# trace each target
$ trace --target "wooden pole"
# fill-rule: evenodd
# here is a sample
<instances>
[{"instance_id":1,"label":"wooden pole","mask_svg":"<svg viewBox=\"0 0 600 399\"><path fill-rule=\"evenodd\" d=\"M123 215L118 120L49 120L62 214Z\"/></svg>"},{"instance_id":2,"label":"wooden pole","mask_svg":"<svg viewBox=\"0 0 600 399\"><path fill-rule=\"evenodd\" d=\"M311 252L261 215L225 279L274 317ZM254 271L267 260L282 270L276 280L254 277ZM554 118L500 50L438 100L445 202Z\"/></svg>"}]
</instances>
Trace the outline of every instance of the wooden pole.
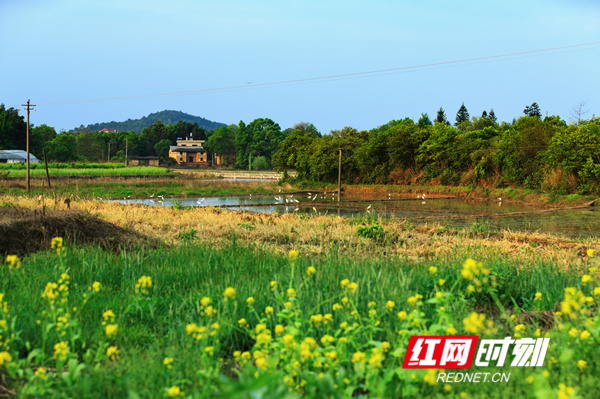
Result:
<instances>
[{"instance_id":1,"label":"wooden pole","mask_svg":"<svg viewBox=\"0 0 600 399\"><path fill-rule=\"evenodd\" d=\"M50 179L48 168L47 159L45 152L45 149L43 149L43 153L47 178L49 188L51 188L51 184Z\"/></svg>"},{"instance_id":2,"label":"wooden pole","mask_svg":"<svg viewBox=\"0 0 600 399\"><path fill-rule=\"evenodd\" d=\"M341 194L341 167L342 155L342 151L340 147L339 149L339 161L338 180L338 202L340 202Z\"/></svg>"},{"instance_id":3,"label":"wooden pole","mask_svg":"<svg viewBox=\"0 0 600 399\"><path fill-rule=\"evenodd\" d=\"M29 135L30 117L30 113L31 107L36 106L30 104L30 100L28 98L27 104L23 104L22 106L26 106L27 114L26 138L26 166L27 192L30 192L30 165L29 142Z\"/></svg>"}]
</instances>

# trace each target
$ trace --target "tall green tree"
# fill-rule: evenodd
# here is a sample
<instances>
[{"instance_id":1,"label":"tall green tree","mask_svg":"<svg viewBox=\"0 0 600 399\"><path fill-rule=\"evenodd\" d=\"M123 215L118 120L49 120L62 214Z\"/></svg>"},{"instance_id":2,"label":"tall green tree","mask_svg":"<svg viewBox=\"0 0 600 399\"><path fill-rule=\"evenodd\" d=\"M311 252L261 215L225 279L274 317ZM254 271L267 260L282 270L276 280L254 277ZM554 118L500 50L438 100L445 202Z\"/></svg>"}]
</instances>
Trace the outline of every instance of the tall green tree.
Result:
<instances>
[{"instance_id":1,"label":"tall green tree","mask_svg":"<svg viewBox=\"0 0 600 399\"><path fill-rule=\"evenodd\" d=\"M526 116L530 116L535 117L539 119L541 119L542 114L540 109L537 103L535 102L530 106L526 106L523 112Z\"/></svg>"},{"instance_id":2,"label":"tall green tree","mask_svg":"<svg viewBox=\"0 0 600 399\"><path fill-rule=\"evenodd\" d=\"M448 125L449 123L446 116L445 112L441 106L440 108L437 112L437 117L436 115L435 123L441 123L446 124Z\"/></svg>"},{"instance_id":3,"label":"tall green tree","mask_svg":"<svg viewBox=\"0 0 600 399\"><path fill-rule=\"evenodd\" d=\"M25 150L26 146L26 132L27 126L23 116L19 116L18 109L13 108L6 109L4 104L0 104L0 149L7 150L12 150L16 149L21 150Z\"/></svg>"},{"instance_id":4,"label":"tall green tree","mask_svg":"<svg viewBox=\"0 0 600 399\"><path fill-rule=\"evenodd\" d=\"M470 116L463 102L457 113L455 118L456 122L455 125L458 126L462 123L469 120Z\"/></svg>"},{"instance_id":5,"label":"tall green tree","mask_svg":"<svg viewBox=\"0 0 600 399\"><path fill-rule=\"evenodd\" d=\"M427 113L422 113L420 118L418 121L418 125L420 128L424 128L424 127L433 125Z\"/></svg>"}]
</instances>

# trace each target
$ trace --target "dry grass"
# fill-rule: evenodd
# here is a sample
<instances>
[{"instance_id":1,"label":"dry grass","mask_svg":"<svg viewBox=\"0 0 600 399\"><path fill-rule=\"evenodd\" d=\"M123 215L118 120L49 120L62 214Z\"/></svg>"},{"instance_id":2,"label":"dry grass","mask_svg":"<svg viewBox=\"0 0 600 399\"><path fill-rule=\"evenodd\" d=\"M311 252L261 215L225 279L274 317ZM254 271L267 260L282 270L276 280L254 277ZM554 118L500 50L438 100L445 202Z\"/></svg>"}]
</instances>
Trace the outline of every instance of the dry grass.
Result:
<instances>
[{"instance_id":1,"label":"dry grass","mask_svg":"<svg viewBox=\"0 0 600 399\"><path fill-rule=\"evenodd\" d=\"M385 240L378 241L358 236L356 223L344 218L329 216L304 217L292 214L263 214L214 208L193 208L177 209L136 204L109 203L92 200L76 200L71 203L72 208L143 236L159 240L169 245L181 245L192 236L194 241L216 246L224 245L234 239L241 244L248 245L252 243L277 252L287 252L290 248L300 249L304 253L320 254L329 252L332 247L363 256L401 255L411 259L418 259L450 256L457 251L465 251L482 260L489 259L502 255L508 255L526 265L530 260L542 257L566 267L579 265L584 258L587 248L600 248L600 243L596 238L585 242L533 233L504 231L500 233L478 234L459 231L446 231L436 224L423 224L408 228L402 220L379 220L386 233ZM42 201L24 197L0 196L0 203L10 203L17 207L31 209L27 212L41 212ZM52 199L45 202L49 209L61 209L67 206Z\"/></svg>"}]
</instances>

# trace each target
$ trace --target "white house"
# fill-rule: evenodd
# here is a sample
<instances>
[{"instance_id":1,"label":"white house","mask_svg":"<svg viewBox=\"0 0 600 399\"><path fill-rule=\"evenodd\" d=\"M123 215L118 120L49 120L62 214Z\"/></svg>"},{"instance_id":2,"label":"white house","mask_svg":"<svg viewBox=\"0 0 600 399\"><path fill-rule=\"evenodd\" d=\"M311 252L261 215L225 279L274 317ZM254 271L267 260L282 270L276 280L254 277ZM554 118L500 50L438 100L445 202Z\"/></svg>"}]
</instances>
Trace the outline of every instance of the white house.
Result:
<instances>
[{"instance_id":1,"label":"white house","mask_svg":"<svg viewBox=\"0 0 600 399\"><path fill-rule=\"evenodd\" d=\"M27 152L23 150L0 150L0 163L21 163L26 162ZM38 163L39 161L34 155L30 153L30 163Z\"/></svg>"}]
</instances>

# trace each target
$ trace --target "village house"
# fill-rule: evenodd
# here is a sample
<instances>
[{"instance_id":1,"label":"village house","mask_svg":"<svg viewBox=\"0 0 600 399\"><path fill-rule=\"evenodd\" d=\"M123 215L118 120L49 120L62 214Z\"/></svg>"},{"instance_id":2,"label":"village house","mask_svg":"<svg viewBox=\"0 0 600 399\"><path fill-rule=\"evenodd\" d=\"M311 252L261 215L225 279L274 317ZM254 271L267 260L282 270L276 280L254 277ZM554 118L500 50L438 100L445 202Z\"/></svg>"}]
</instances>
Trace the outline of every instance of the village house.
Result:
<instances>
[{"instance_id":1,"label":"village house","mask_svg":"<svg viewBox=\"0 0 600 399\"><path fill-rule=\"evenodd\" d=\"M187 165L208 166L208 162L207 151L203 148L204 140L194 140L190 133L190 137L184 138L186 139L178 138L175 146L170 146L169 153L169 157L175 159L179 165Z\"/></svg>"}]
</instances>

